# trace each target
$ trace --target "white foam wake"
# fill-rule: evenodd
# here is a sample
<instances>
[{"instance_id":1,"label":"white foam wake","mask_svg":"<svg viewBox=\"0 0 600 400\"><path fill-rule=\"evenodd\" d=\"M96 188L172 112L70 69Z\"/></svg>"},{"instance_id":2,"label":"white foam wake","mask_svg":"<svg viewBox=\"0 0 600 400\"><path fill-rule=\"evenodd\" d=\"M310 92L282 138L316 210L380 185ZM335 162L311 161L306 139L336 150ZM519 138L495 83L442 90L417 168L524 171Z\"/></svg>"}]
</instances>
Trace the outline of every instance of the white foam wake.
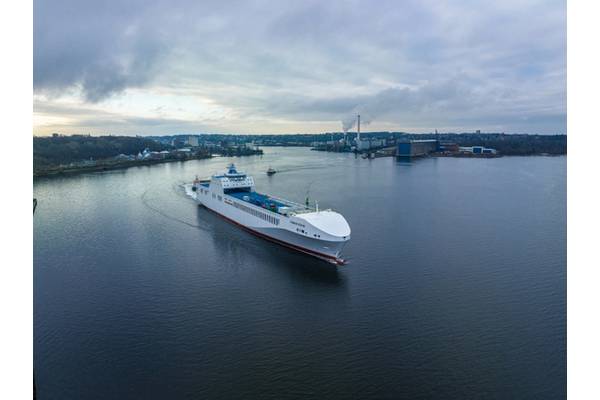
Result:
<instances>
[{"instance_id":1,"label":"white foam wake","mask_svg":"<svg viewBox=\"0 0 600 400\"><path fill-rule=\"evenodd\" d=\"M195 200L196 200L196 192L192 190L192 188L193 184L189 183L188 184L184 184L182 185L184 189L186 195L190 197Z\"/></svg>"}]
</instances>

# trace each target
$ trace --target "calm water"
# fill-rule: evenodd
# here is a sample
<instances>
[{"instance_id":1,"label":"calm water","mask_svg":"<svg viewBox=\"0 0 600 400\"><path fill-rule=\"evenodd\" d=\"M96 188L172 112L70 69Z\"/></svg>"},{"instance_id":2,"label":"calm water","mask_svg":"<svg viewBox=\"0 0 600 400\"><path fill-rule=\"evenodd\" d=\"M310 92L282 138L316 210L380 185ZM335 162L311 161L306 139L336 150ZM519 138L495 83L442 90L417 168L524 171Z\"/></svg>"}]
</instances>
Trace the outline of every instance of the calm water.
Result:
<instances>
[{"instance_id":1,"label":"calm water","mask_svg":"<svg viewBox=\"0 0 600 400\"><path fill-rule=\"evenodd\" d=\"M266 148L264 157L225 158L169 164L34 182L34 196L40 200L34 220L34 363L39 399L320 398L563 398L566 394L566 157L506 157L498 159L426 159L408 164L386 158L367 161L349 154L315 153L303 148ZM301 202L307 196L344 214L352 229L352 239L343 254L351 262L341 269L256 238L192 203L183 193L180 184L224 168L230 160L255 177L257 189ZM270 178L264 173L269 165L281 171Z\"/></svg>"}]
</instances>

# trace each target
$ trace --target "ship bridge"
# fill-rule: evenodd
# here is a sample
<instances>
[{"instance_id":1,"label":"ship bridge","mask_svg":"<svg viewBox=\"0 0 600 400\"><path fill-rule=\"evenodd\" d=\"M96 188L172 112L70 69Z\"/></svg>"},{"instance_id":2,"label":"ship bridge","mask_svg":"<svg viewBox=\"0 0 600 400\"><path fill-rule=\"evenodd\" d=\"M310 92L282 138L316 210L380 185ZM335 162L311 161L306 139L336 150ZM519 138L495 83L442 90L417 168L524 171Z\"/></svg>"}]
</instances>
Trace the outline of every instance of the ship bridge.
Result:
<instances>
[{"instance_id":1,"label":"ship bridge","mask_svg":"<svg viewBox=\"0 0 600 400\"><path fill-rule=\"evenodd\" d=\"M245 174L245 173L237 171L234 164L230 164L227 171L223 174L219 175L214 175L211 180L211 185L214 184L221 187L222 191L227 194L234 192L251 192L254 188L254 181L252 177Z\"/></svg>"},{"instance_id":2,"label":"ship bridge","mask_svg":"<svg viewBox=\"0 0 600 400\"><path fill-rule=\"evenodd\" d=\"M281 215L289 216L315 212L316 210L306 205L282 199L277 197L259 193L255 191L253 178L236 169L234 164L230 164L225 173L213 175L210 182L210 187L213 192L226 194L240 200Z\"/></svg>"}]
</instances>

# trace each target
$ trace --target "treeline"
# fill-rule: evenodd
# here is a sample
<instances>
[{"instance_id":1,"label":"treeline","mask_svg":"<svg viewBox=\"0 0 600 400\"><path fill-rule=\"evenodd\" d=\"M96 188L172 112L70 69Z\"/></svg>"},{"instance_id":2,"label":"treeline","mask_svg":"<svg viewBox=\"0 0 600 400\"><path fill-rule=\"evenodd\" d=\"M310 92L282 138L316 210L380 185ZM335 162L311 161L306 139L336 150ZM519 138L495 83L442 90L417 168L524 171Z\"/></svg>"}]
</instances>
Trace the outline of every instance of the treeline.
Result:
<instances>
[{"instance_id":1,"label":"treeline","mask_svg":"<svg viewBox=\"0 0 600 400\"><path fill-rule=\"evenodd\" d=\"M413 134L402 132L364 132L360 134L363 140L371 138L376 139L392 139L397 141L406 140L438 139L442 142L449 142L456 143L461 146L482 146L494 148L504 155L526 155L545 154L558 155L567 154L567 135L541 135L519 134L489 133L445 133L436 135L435 133L425 134ZM255 136L255 141L271 141L284 145L296 145L300 143L307 145L316 142L338 141L344 137L343 133L338 132L315 135L265 135ZM353 141L357 134L353 132L347 134L347 140Z\"/></svg>"},{"instance_id":2,"label":"treeline","mask_svg":"<svg viewBox=\"0 0 600 400\"><path fill-rule=\"evenodd\" d=\"M506 134L502 133L442 133L438 135L434 133L424 134L414 134L403 132L362 132L361 139L384 139L400 141L401 140L438 139L443 142L452 142L464 146L482 146L494 148L504 155L524 155L545 154L559 155L567 153L567 135ZM290 134L248 135L204 135L205 139L222 140L226 138L231 141L248 141L252 140L259 145L311 146L315 143L325 143L329 141L338 141L344 137L343 132L330 132L319 134ZM356 138L356 132L349 132L346 136L347 140L351 142Z\"/></svg>"},{"instance_id":3,"label":"treeline","mask_svg":"<svg viewBox=\"0 0 600 400\"><path fill-rule=\"evenodd\" d=\"M160 151L170 149L171 146L159 143L153 140L139 137L117 136L92 136L75 135L71 136L41 137L34 137L33 142L33 156L34 170L54 165L67 164L78 161L91 159L96 160L114 157L120 154L136 154L147 148L151 151Z\"/></svg>"},{"instance_id":4,"label":"treeline","mask_svg":"<svg viewBox=\"0 0 600 400\"><path fill-rule=\"evenodd\" d=\"M567 154L567 135L538 135L516 134L488 134L464 133L462 134L441 134L438 136L441 142L451 142L456 143L460 146L483 146L496 149L500 153L504 155L532 155L541 154L560 155ZM410 139L436 139L436 134L416 135L412 134Z\"/></svg>"}]
</instances>

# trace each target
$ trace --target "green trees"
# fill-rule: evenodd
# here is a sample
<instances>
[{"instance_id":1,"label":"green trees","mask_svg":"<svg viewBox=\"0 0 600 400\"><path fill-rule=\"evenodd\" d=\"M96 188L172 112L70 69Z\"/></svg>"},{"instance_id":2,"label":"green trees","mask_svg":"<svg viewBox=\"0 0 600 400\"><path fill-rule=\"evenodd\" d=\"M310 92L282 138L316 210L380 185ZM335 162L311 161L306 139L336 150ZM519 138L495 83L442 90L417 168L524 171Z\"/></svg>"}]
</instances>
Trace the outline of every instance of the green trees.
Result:
<instances>
[{"instance_id":1,"label":"green trees","mask_svg":"<svg viewBox=\"0 0 600 400\"><path fill-rule=\"evenodd\" d=\"M108 158L123 154L136 154L147 148L151 151L159 151L170 149L171 146L162 144L150 139L138 137L114 136L102 136L98 137L78 135L72 136L42 137L34 137L33 146L34 170L47 166L54 165L67 164L84 160L94 159L95 160Z\"/></svg>"}]
</instances>

